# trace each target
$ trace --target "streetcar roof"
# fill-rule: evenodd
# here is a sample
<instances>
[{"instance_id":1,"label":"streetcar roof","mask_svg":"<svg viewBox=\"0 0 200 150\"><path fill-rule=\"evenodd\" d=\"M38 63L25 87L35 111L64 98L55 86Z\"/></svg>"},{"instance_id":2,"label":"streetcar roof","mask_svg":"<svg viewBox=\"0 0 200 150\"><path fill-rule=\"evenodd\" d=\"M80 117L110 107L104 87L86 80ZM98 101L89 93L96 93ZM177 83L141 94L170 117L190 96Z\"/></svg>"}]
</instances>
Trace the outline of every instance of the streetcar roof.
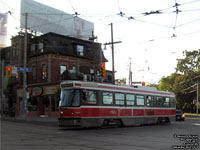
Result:
<instances>
[{"instance_id":1,"label":"streetcar roof","mask_svg":"<svg viewBox=\"0 0 200 150\"><path fill-rule=\"evenodd\" d=\"M159 95L164 96L168 96L173 97L176 95L173 92L163 91L156 90L158 89L154 87L142 86L123 86L108 84L95 82L77 81L71 80L67 80L69 81L65 81L61 82L61 88L63 89L68 88L72 88L72 87L76 88L89 89L97 90L108 91L125 92L130 92L144 94Z\"/></svg>"}]
</instances>

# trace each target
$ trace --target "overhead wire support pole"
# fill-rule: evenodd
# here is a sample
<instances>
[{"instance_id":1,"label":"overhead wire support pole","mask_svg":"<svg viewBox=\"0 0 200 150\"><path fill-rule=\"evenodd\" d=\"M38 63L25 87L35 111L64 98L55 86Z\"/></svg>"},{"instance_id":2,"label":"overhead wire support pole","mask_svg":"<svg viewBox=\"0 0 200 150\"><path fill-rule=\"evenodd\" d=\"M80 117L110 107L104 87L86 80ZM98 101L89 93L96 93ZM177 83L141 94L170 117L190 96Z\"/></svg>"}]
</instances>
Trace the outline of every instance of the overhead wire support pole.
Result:
<instances>
[{"instance_id":1,"label":"overhead wire support pole","mask_svg":"<svg viewBox=\"0 0 200 150\"><path fill-rule=\"evenodd\" d=\"M26 93L27 87L27 74L24 70L23 75L23 103L24 108L23 112L25 118L26 117L27 103ZM28 13L25 13L25 28L24 43L24 68L28 67L27 66L27 31L28 17Z\"/></svg>"},{"instance_id":2,"label":"overhead wire support pole","mask_svg":"<svg viewBox=\"0 0 200 150\"><path fill-rule=\"evenodd\" d=\"M106 45L110 45L111 43L112 53L112 79L114 85L115 83L115 67L114 63L115 65L114 54L114 44L121 43L123 42L121 41L114 42L113 37L113 23L109 24L111 25L111 42L103 44Z\"/></svg>"},{"instance_id":3,"label":"overhead wire support pole","mask_svg":"<svg viewBox=\"0 0 200 150\"><path fill-rule=\"evenodd\" d=\"M115 72L114 59L114 45L113 41L114 43L113 38L113 25L111 22L111 38L112 52L112 79L113 77L112 81L113 79L113 84L115 84Z\"/></svg>"},{"instance_id":4,"label":"overhead wire support pole","mask_svg":"<svg viewBox=\"0 0 200 150\"><path fill-rule=\"evenodd\" d=\"M197 104L196 108L197 106L196 111L198 117L198 112L199 100L199 80L197 80L197 101L196 104Z\"/></svg>"}]
</instances>

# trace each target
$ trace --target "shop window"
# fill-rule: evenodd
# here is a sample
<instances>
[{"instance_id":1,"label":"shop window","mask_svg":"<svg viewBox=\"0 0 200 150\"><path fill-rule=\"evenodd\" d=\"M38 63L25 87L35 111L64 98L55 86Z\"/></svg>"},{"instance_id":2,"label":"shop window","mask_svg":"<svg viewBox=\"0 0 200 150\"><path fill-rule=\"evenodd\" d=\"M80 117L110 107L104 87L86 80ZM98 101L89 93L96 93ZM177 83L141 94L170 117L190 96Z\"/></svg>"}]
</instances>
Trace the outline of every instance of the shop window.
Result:
<instances>
[{"instance_id":1,"label":"shop window","mask_svg":"<svg viewBox=\"0 0 200 150\"><path fill-rule=\"evenodd\" d=\"M44 81L47 77L47 68L46 64L42 64L42 78Z\"/></svg>"}]
</instances>

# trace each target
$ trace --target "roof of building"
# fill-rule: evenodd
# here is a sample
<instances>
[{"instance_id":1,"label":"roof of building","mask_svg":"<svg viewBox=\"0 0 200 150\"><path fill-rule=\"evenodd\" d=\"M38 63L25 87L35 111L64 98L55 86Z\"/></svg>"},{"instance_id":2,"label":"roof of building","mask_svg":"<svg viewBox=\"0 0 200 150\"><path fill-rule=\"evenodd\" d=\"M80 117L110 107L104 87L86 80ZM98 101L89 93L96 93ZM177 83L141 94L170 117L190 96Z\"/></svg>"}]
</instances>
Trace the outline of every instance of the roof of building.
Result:
<instances>
[{"instance_id":1,"label":"roof of building","mask_svg":"<svg viewBox=\"0 0 200 150\"><path fill-rule=\"evenodd\" d=\"M30 55L31 57L36 55L40 55L48 53L53 53L68 56L85 58L86 59L94 60L94 59L99 62L107 62L107 60L104 55L102 51L101 44L93 41L87 40L79 39L72 37L61 35L54 33L51 32L40 36L33 39L33 44L34 42L36 43L40 42L44 44L44 48L42 53L35 53L34 55ZM80 45L84 47L84 54L82 55L78 54L77 49L77 45Z\"/></svg>"}]
</instances>

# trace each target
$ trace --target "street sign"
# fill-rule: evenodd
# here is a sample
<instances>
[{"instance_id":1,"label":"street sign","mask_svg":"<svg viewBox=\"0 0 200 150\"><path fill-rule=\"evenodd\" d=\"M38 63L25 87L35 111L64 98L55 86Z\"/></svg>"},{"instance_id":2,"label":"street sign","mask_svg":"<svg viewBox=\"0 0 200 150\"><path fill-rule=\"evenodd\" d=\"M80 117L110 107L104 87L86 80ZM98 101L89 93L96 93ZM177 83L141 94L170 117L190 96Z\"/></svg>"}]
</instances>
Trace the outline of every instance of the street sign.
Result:
<instances>
[{"instance_id":1,"label":"street sign","mask_svg":"<svg viewBox=\"0 0 200 150\"><path fill-rule=\"evenodd\" d=\"M23 68L19 67L18 66L17 71L24 72L31 72L32 70L32 68Z\"/></svg>"},{"instance_id":2,"label":"street sign","mask_svg":"<svg viewBox=\"0 0 200 150\"><path fill-rule=\"evenodd\" d=\"M12 67L12 75L16 76L17 74L17 67L13 66Z\"/></svg>"}]
</instances>

